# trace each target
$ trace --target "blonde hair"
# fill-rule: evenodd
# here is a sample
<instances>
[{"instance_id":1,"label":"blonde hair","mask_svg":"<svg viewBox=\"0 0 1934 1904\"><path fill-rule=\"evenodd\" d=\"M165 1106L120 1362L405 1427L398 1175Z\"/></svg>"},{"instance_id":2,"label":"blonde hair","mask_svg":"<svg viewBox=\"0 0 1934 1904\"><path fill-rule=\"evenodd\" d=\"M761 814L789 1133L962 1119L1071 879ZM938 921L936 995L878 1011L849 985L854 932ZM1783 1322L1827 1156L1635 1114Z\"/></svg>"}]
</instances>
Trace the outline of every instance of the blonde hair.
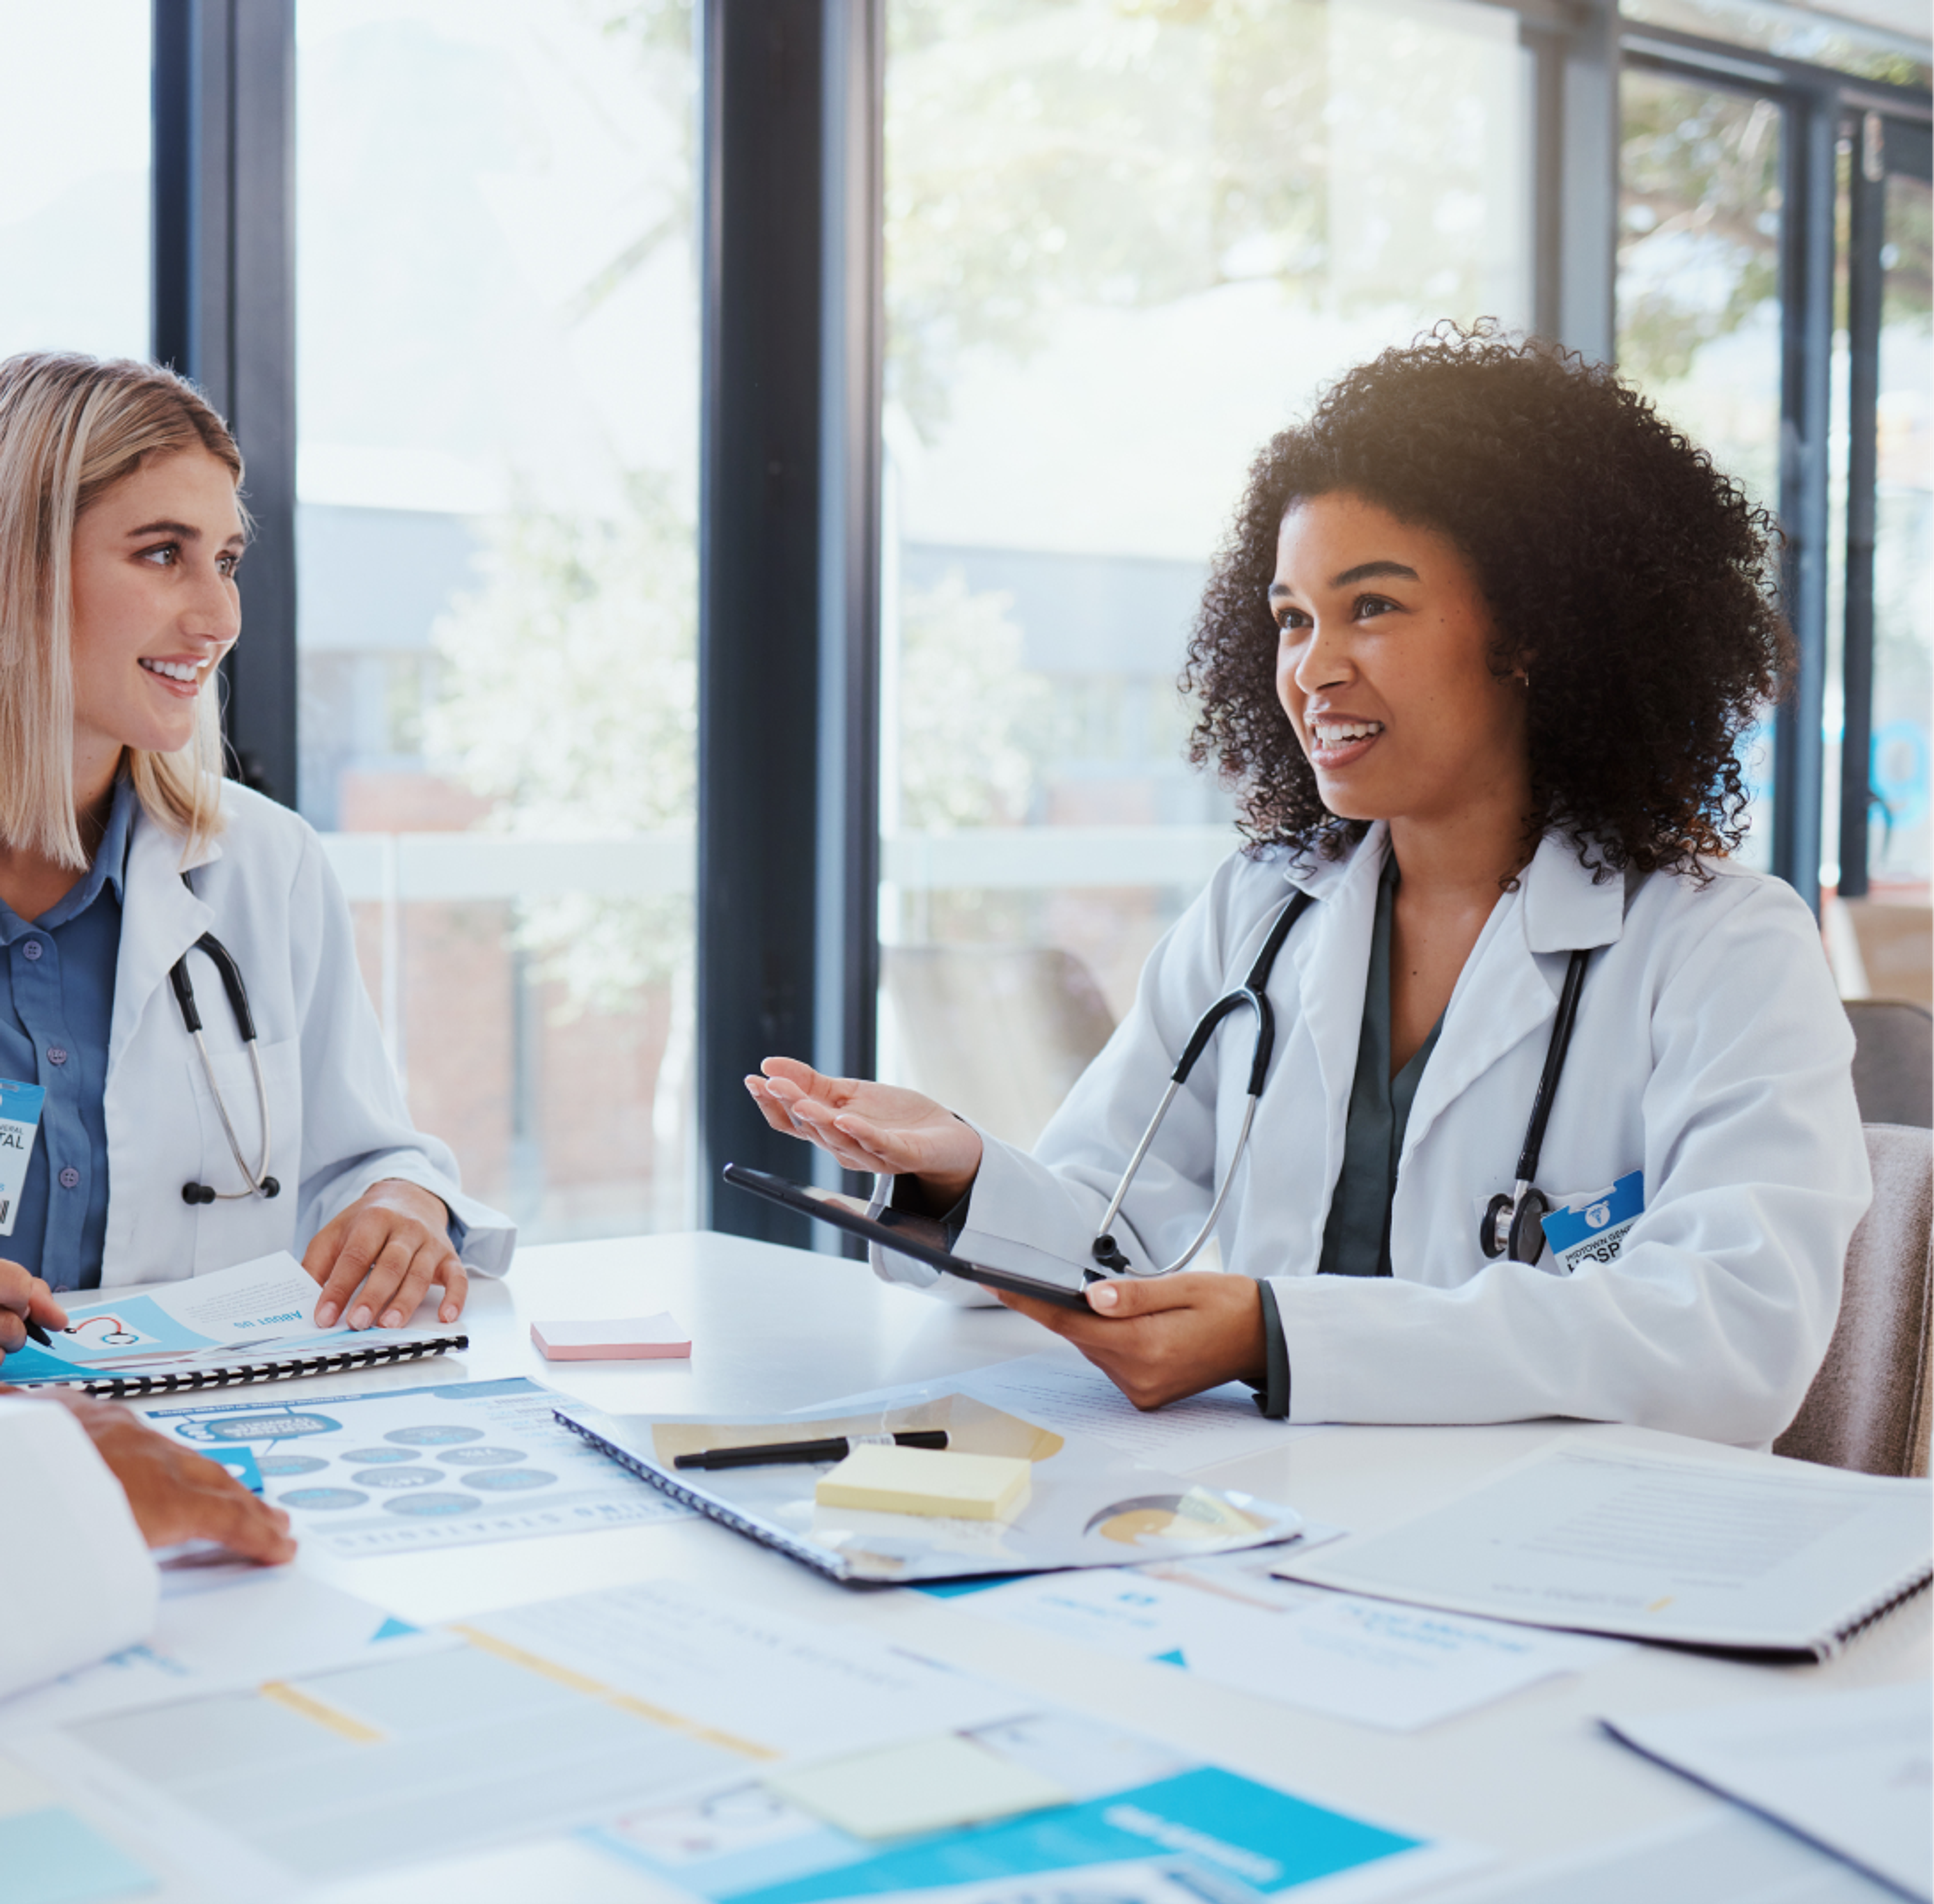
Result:
<instances>
[{"instance_id":1,"label":"blonde hair","mask_svg":"<svg viewBox=\"0 0 1934 1904\"><path fill-rule=\"evenodd\" d=\"M200 447L216 457L241 484L243 461L227 427L189 383L170 370L129 360L43 352L19 354L0 363L0 840L79 869L89 864L74 813L73 752L72 554L76 524L88 508L149 458ZM219 831L222 751L216 695L211 688L200 695L194 739L173 754L127 749L126 764L136 794L149 815L196 848Z\"/></svg>"}]
</instances>

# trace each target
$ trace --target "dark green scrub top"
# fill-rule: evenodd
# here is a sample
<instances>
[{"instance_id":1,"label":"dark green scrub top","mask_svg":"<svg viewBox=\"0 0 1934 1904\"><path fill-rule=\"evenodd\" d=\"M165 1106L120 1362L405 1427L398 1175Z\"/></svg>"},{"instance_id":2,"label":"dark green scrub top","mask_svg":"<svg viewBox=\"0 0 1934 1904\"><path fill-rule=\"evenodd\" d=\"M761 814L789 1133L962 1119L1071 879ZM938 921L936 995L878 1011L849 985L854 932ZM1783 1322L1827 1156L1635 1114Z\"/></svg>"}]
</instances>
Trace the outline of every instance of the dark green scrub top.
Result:
<instances>
[{"instance_id":1,"label":"dark green scrub top","mask_svg":"<svg viewBox=\"0 0 1934 1904\"><path fill-rule=\"evenodd\" d=\"M1418 1050L1393 1078L1391 1075L1391 947L1393 903L1399 876L1393 854L1387 854L1379 885L1357 1065L1348 1110L1343 1162L1326 1224L1318 1273L1367 1276L1392 1275L1390 1244L1390 1212L1408 1122L1416 1091L1441 1029L1441 1017Z\"/></svg>"}]
</instances>

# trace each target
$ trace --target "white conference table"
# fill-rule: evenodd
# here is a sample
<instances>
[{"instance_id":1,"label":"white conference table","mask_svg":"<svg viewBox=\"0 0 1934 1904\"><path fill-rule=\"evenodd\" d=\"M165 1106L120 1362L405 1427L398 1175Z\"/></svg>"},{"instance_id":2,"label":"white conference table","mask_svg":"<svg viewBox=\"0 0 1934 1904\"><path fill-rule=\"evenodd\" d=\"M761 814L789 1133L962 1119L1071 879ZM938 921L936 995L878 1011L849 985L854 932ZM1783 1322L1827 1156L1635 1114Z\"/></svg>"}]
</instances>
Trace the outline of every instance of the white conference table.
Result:
<instances>
[{"instance_id":1,"label":"white conference table","mask_svg":"<svg viewBox=\"0 0 1934 1904\"><path fill-rule=\"evenodd\" d=\"M1414 1733L1391 1734L971 1617L924 1594L849 1591L723 1527L695 1517L650 1526L364 1559L303 1554L295 1564L418 1624L652 1577L704 1584L806 1619L854 1626L1163 1737L1294 1793L1412 1830L1487 1846L1508 1866L1613 1841L1719 1806L1719 1801L1608 1740L1595 1725L1599 1713L1651 1712L1926 1677L1934 1661L1928 1595L1889 1616L1830 1664L1773 1668L1643 1646L1616 1649L1601 1664ZM1044 1347L1043 1332L1005 1309L959 1309L875 1281L865 1265L706 1233L536 1247L521 1252L507 1281L472 1285L467 1354L348 1378L372 1389L525 1374L614 1412L751 1412L792 1408L891 1384L941 1377ZM1650 1447L1686 1445L1644 1430L1546 1420L1482 1428L1333 1427L1285 1434L1282 1447L1200 1472L1357 1532L1393 1524L1554 1439L1584 1436ZM333 1904L498 1904L498 1899L663 1899L663 1889L575 1841L556 1840L363 1878L317 1893ZM549 1364L530 1345L532 1320L644 1315L667 1309L688 1327L694 1344L689 1362Z\"/></svg>"}]
</instances>

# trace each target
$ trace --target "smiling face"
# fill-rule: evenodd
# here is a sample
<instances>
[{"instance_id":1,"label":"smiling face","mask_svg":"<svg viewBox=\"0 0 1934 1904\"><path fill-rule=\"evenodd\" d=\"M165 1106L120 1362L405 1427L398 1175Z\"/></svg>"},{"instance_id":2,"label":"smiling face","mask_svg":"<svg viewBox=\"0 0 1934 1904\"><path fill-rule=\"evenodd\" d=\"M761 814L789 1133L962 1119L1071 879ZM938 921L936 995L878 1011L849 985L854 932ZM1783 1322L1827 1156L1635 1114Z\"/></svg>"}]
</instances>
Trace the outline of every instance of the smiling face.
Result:
<instances>
[{"instance_id":1,"label":"smiling face","mask_svg":"<svg viewBox=\"0 0 1934 1904\"><path fill-rule=\"evenodd\" d=\"M77 794L107 784L125 749L170 754L186 746L194 734L197 700L240 631L240 603L234 574L246 545L233 474L214 455L196 448L155 458L100 496L78 519L74 538L72 643Z\"/></svg>"},{"instance_id":2,"label":"smiling face","mask_svg":"<svg viewBox=\"0 0 1934 1904\"><path fill-rule=\"evenodd\" d=\"M1345 819L1434 821L1505 800L1529 810L1529 775L1525 696L1522 681L1492 673L1493 621L1472 566L1447 537L1400 520L1357 496L1339 492L1297 502L1283 520L1269 605L1279 629L1276 689L1330 810Z\"/></svg>"}]
</instances>

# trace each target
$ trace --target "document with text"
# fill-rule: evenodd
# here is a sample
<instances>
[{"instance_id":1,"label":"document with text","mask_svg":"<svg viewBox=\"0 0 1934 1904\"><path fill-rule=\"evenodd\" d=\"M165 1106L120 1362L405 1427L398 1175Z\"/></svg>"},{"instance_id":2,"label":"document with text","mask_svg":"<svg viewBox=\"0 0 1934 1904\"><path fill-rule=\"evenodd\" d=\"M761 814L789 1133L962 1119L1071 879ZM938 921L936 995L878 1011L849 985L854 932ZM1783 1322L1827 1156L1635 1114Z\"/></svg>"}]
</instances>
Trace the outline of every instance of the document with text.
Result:
<instances>
[{"instance_id":1,"label":"document with text","mask_svg":"<svg viewBox=\"0 0 1934 1904\"><path fill-rule=\"evenodd\" d=\"M1475 1489L1399 1526L1306 1556L1291 1553L1276 1571L1285 1578L1493 1618L1757 1655L1825 1658L1890 1607L1925 1586L1933 1572L1928 1484L1803 1465L1566 1445L1538 1454Z\"/></svg>"}]
</instances>

